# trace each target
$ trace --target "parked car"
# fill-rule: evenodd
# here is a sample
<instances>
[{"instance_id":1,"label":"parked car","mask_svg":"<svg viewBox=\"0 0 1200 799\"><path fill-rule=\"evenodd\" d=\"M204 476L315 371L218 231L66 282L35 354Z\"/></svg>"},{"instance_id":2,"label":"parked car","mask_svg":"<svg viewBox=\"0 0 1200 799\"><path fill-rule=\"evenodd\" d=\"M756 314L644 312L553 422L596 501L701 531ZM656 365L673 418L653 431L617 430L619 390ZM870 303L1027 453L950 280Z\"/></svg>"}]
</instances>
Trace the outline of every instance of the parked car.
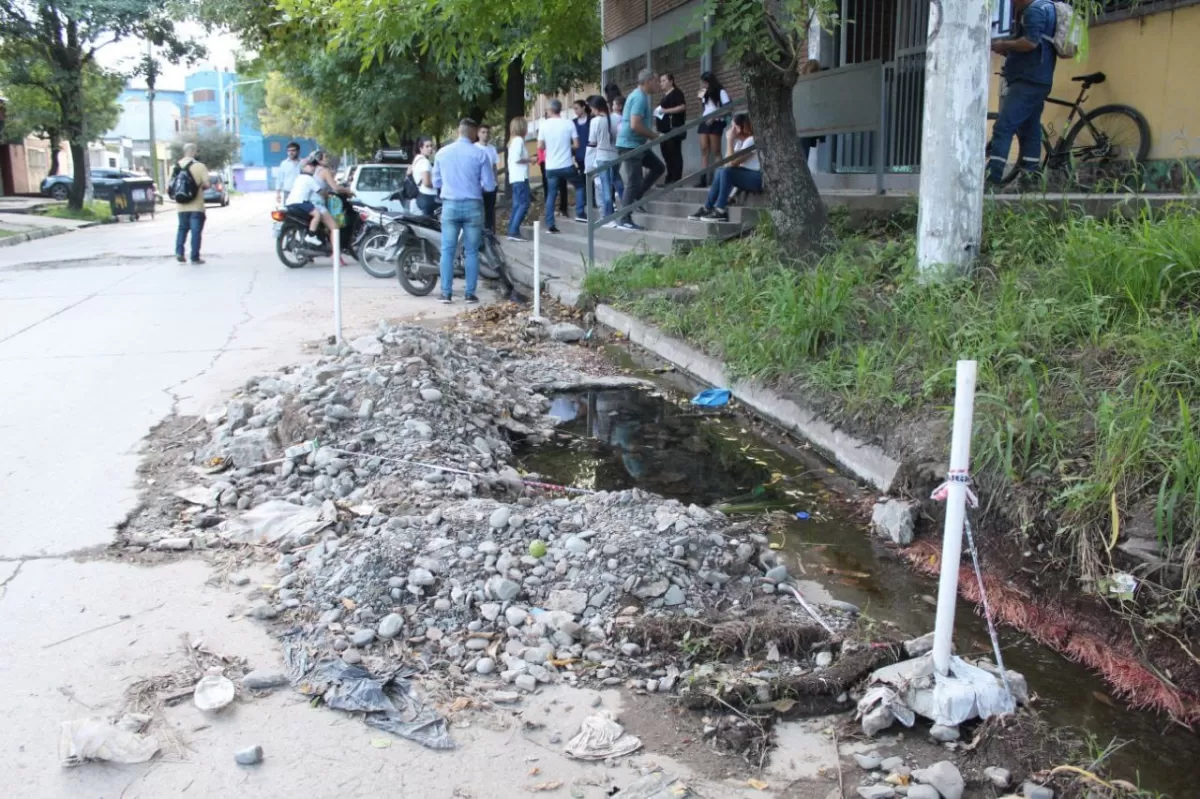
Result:
<instances>
[{"instance_id":1,"label":"parked car","mask_svg":"<svg viewBox=\"0 0 1200 799\"><path fill-rule=\"evenodd\" d=\"M209 177L210 187L204 191L204 200L205 204L214 203L224 207L229 204L229 196L227 187L223 178L219 175L214 174Z\"/></svg>"},{"instance_id":2,"label":"parked car","mask_svg":"<svg viewBox=\"0 0 1200 799\"><path fill-rule=\"evenodd\" d=\"M349 187L360 200L369 206L383 208L396 212L406 210L404 201L385 199L402 188L408 169L408 164L391 164L367 163L354 166L348 177Z\"/></svg>"},{"instance_id":3,"label":"parked car","mask_svg":"<svg viewBox=\"0 0 1200 799\"><path fill-rule=\"evenodd\" d=\"M93 188L94 197L98 200L107 200L112 197L114 189L124 178L137 177L145 177L136 173L112 168L92 169L89 174ZM48 177L41 182L40 193L44 196L49 196L56 200L66 200L73 184L73 178L69 175L57 175Z\"/></svg>"}]
</instances>

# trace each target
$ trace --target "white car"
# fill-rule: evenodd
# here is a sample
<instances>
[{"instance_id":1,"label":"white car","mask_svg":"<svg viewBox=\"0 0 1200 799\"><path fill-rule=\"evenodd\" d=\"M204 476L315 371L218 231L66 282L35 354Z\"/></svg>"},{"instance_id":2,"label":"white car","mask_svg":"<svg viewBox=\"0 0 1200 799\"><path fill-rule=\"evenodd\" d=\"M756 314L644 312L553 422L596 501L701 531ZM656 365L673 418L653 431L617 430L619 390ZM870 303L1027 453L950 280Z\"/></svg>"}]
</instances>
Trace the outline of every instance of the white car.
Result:
<instances>
[{"instance_id":1,"label":"white car","mask_svg":"<svg viewBox=\"0 0 1200 799\"><path fill-rule=\"evenodd\" d=\"M351 167L348 177L350 188L360 200L370 206L386 208L396 212L407 210L403 200L386 200L390 195L401 190L408 170L408 164L384 164L366 163Z\"/></svg>"}]
</instances>

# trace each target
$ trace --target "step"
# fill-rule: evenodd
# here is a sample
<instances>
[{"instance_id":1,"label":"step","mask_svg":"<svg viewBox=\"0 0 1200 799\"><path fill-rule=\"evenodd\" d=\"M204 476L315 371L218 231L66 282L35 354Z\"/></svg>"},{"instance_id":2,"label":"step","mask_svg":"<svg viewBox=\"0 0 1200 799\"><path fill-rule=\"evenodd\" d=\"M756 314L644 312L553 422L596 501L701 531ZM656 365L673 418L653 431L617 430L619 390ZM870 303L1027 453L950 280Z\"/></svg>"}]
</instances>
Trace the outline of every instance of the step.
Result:
<instances>
[{"instance_id":1,"label":"step","mask_svg":"<svg viewBox=\"0 0 1200 799\"><path fill-rule=\"evenodd\" d=\"M676 242L682 239L700 240L710 238L722 238L740 233L742 229L741 223L727 222L713 222L688 220L685 215L675 215L634 212L634 220L650 232L666 234L674 237ZM630 232L608 228L596 228L597 241L601 238L614 241L625 241L631 236Z\"/></svg>"},{"instance_id":2,"label":"step","mask_svg":"<svg viewBox=\"0 0 1200 799\"><path fill-rule=\"evenodd\" d=\"M681 218L686 220L687 216L695 212L702 206L703 202L692 204L678 202L652 201L647 206L648 214L655 216ZM745 207L737 205L732 205L727 208L729 215L729 223L719 224L731 224L739 227L743 225L751 226L756 225L759 220L759 216L765 209L761 207Z\"/></svg>"},{"instance_id":3,"label":"step","mask_svg":"<svg viewBox=\"0 0 1200 799\"><path fill-rule=\"evenodd\" d=\"M680 239L695 238L657 230L633 231L600 227L595 230L595 243L596 257L598 261L609 260L624 252L637 248L644 249L651 252L669 253L674 250L675 242ZM587 227L581 223L569 222L560 225L561 234L542 234L542 246L574 251L587 254Z\"/></svg>"},{"instance_id":4,"label":"step","mask_svg":"<svg viewBox=\"0 0 1200 799\"><path fill-rule=\"evenodd\" d=\"M658 198L662 201L688 204L692 210L705 204L708 194L708 189L696 188L675 188ZM768 205L765 192L753 192L749 193L738 191L735 201L737 205L747 207L762 207Z\"/></svg>"}]
</instances>

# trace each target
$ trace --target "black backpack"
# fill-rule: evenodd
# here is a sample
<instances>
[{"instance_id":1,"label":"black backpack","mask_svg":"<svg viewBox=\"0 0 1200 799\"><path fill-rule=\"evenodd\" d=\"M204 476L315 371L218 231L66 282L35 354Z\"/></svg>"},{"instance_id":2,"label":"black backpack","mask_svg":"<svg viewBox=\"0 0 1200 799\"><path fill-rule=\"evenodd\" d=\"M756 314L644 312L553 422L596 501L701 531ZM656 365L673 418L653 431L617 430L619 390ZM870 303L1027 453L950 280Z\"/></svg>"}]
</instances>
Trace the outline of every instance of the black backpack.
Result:
<instances>
[{"instance_id":1,"label":"black backpack","mask_svg":"<svg viewBox=\"0 0 1200 799\"><path fill-rule=\"evenodd\" d=\"M177 203L183 204L193 201L199 193L199 187L189 168L195 161L189 161L184 167L177 164L174 169L168 187L168 196Z\"/></svg>"},{"instance_id":2,"label":"black backpack","mask_svg":"<svg viewBox=\"0 0 1200 799\"><path fill-rule=\"evenodd\" d=\"M412 175L408 174L405 178L400 191L401 198L405 201L409 201L416 200L420 194L419 188Z\"/></svg>"}]
</instances>

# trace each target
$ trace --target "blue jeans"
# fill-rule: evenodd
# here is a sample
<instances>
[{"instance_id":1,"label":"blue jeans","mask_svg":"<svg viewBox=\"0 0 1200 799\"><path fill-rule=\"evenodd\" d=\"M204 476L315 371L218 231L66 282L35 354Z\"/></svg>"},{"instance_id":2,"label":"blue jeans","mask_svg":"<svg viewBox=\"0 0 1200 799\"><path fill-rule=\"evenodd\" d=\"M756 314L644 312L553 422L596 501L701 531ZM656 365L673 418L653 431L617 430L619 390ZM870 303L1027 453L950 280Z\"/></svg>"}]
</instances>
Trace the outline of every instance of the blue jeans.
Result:
<instances>
[{"instance_id":1,"label":"blue jeans","mask_svg":"<svg viewBox=\"0 0 1200 799\"><path fill-rule=\"evenodd\" d=\"M1018 137L1021 169L1028 173L1037 173L1041 160L1041 117L1046 99L1050 92L1051 86L1021 81L1008 82L1007 90L1001 101L998 117L993 124L992 137L988 145L988 180L997 183L1002 180L1013 136Z\"/></svg>"},{"instance_id":2,"label":"blue jeans","mask_svg":"<svg viewBox=\"0 0 1200 799\"><path fill-rule=\"evenodd\" d=\"M623 196L624 190L624 185L619 167L614 167L609 170L610 180L612 186L614 201L614 208L616 203Z\"/></svg>"},{"instance_id":3,"label":"blue jeans","mask_svg":"<svg viewBox=\"0 0 1200 799\"><path fill-rule=\"evenodd\" d=\"M600 172L597 176L600 180L601 184L600 193L600 203L603 210L603 216L608 216L614 213L614 207L612 177L617 170L613 169L608 169Z\"/></svg>"},{"instance_id":4,"label":"blue jeans","mask_svg":"<svg viewBox=\"0 0 1200 799\"><path fill-rule=\"evenodd\" d=\"M706 208L724 210L734 187L744 191L757 192L762 192L762 176L761 171L748 169L741 167L728 167L718 169L715 174L706 201Z\"/></svg>"},{"instance_id":5,"label":"blue jeans","mask_svg":"<svg viewBox=\"0 0 1200 799\"><path fill-rule=\"evenodd\" d=\"M179 211L178 216L178 224L175 251L178 258L183 258L185 253L184 248L190 230L191 236L190 258L194 261L200 258L202 232L206 219L205 211Z\"/></svg>"},{"instance_id":6,"label":"blue jeans","mask_svg":"<svg viewBox=\"0 0 1200 799\"><path fill-rule=\"evenodd\" d=\"M558 191L566 191L566 183L569 182L576 187L575 212L577 217L584 217L586 200L580 173L573 167L564 168L545 171L545 178L548 182L547 196L545 206L545 223L548 228L555 228L554 207Z\"/></svg>"},{"instance_id":7,"label":"blue jeans","mask_svg":"<svg viewBox=\"0 0 1200 799\"><path fill-rule=\"evenodd\" d=\"M531 205L532 197L528 180L509 184L512 197L512 207L508 232L508 236L519 237L520 227Z\"/></svg>"},{"instance_id":8,"label":"blue jeans","mask_svg":"<svg viewBox=\"0 0 1200 799\"><path fill-rule=\"evenodd\" d=\"M465 249L465 295L470 296L475 294L479 272L479 255L484 223L484 206L481 200L443 200L441 223L442 230L440 270L443 296L448 298L452 295L453 265L461 231Z\"/></svg>"},{"instance_id":9,"label":"blue jeans","mask_svg":"<svg viewBox=\"0 0 1200 799\"><path fill-rule=\"evenodd\" d=\"M436 195L422 193L417 196L416 200L418 208L424 215L432 217L436 211L437 203L437 199Z\"/></svg>"}]
</instances>

